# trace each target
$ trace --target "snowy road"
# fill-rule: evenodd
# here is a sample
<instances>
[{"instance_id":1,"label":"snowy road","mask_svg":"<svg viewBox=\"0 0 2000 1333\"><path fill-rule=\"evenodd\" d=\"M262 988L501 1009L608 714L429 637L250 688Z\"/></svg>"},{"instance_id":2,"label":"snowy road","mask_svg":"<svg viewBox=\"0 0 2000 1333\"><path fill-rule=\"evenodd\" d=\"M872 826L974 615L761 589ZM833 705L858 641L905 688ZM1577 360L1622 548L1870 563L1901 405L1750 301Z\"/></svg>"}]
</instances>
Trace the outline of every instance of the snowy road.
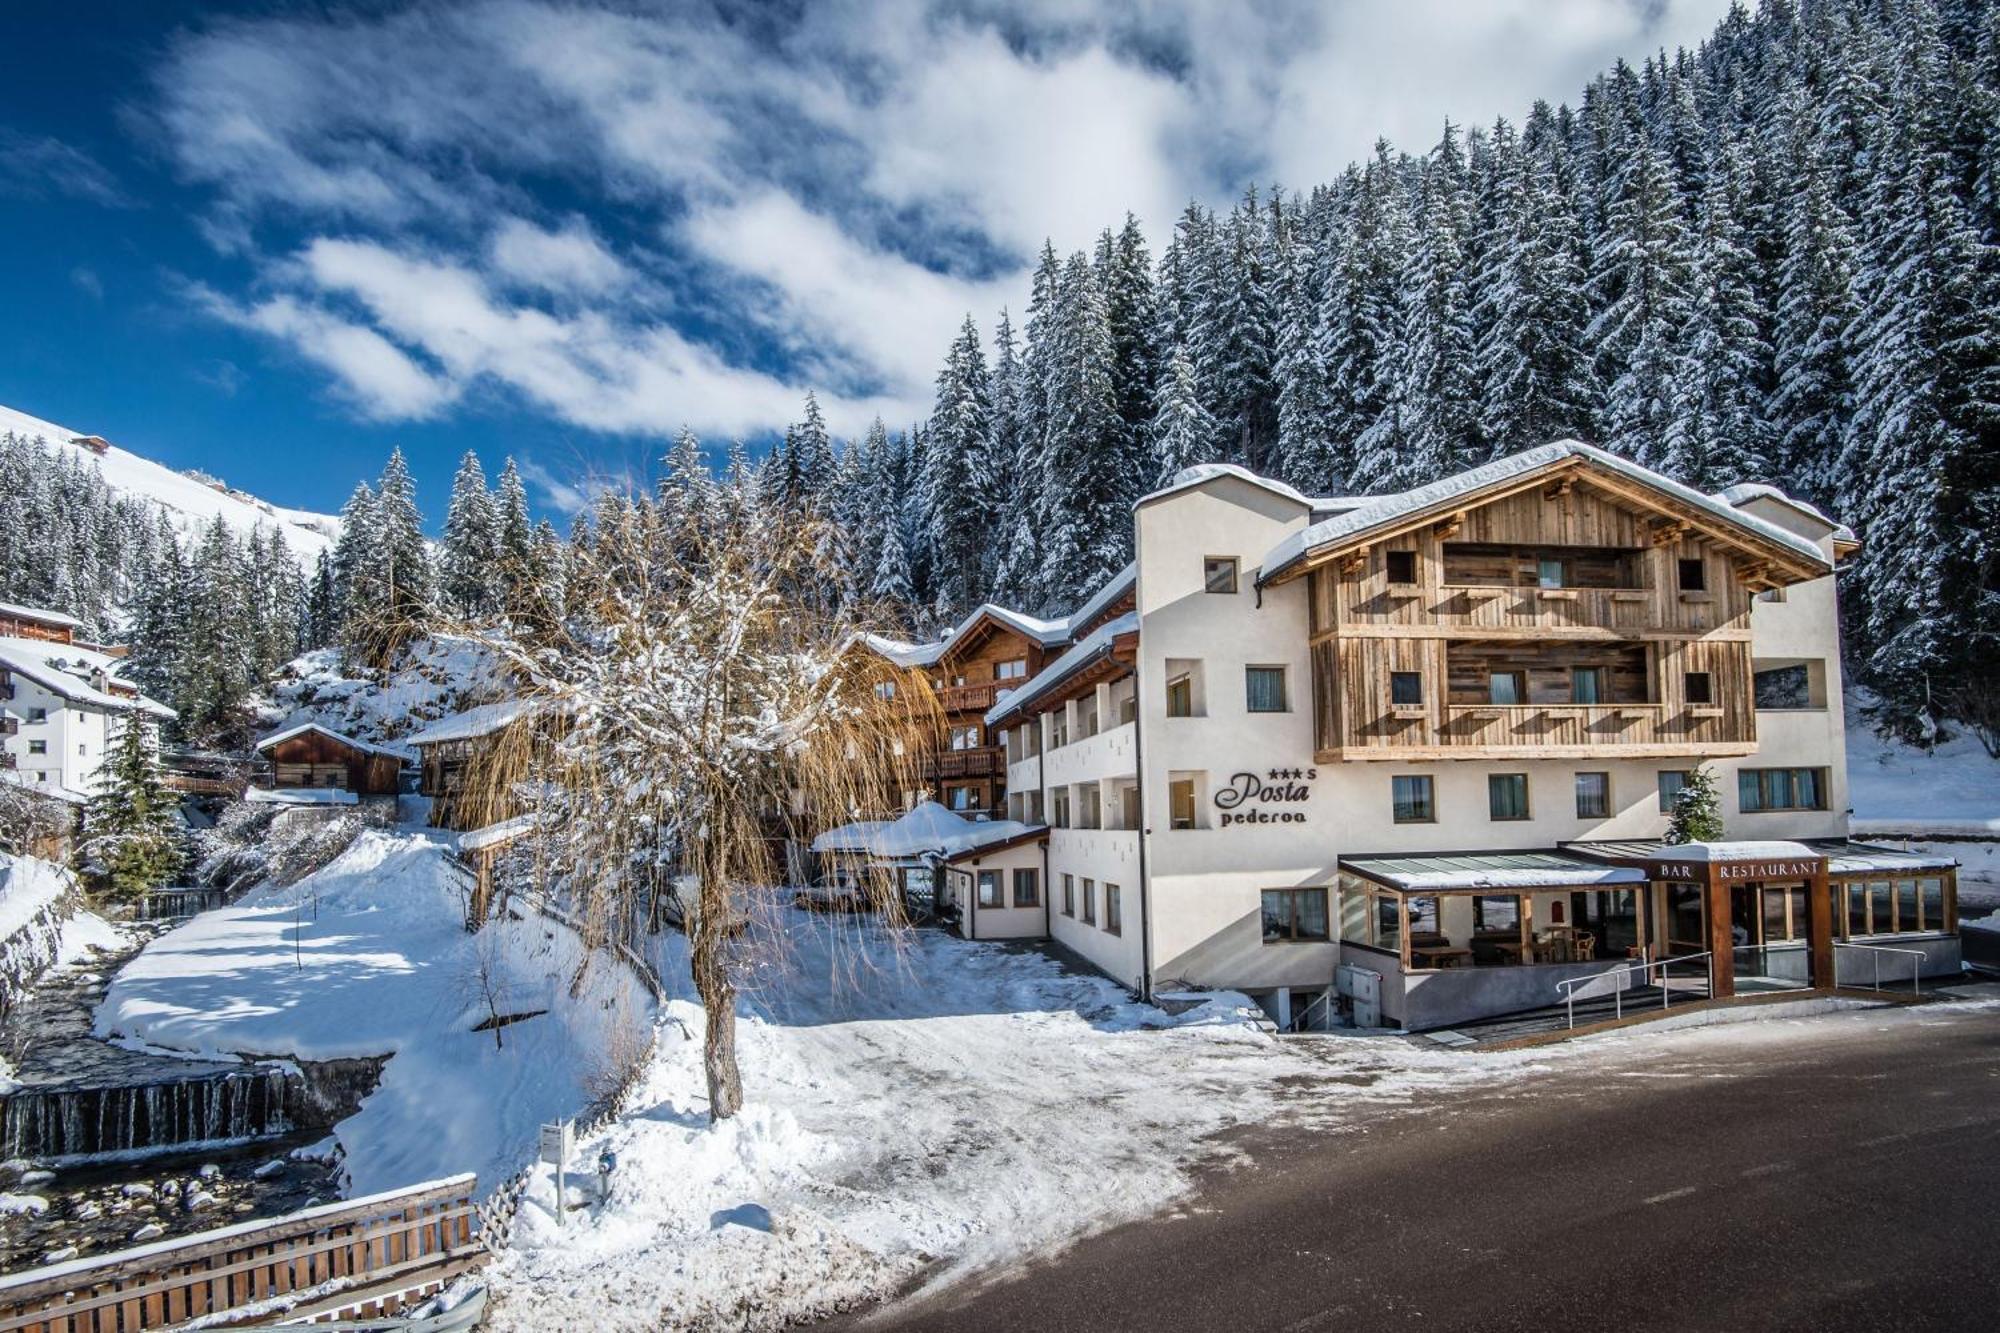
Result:
<instances>
[{"instance_id":1,"label":"snowy road","mask_svg":"<svg viewBox=\"0 0 2000 1333\"><path fill-rule=\"evenodd\" d=\"M1255 1166L1207 1177L1197 1195L1170 1216L1105 1233L1016 1279L912 1301L834 1327L941 1330L1226 1328L1244 1330L1395 1327L1558 1330L1736 1328L1808 1331L1990 1328L2000 1286L1991 1258L2000 1240L2000 1013L1990 1005L1860 1012L1578 1043L1558 1068L1501 1092L1426 1103L1432 1114L1375 1116L1364 1134L1335 1139L1265 1126L1233 1136Z\"/></svg>"}]
</instances>

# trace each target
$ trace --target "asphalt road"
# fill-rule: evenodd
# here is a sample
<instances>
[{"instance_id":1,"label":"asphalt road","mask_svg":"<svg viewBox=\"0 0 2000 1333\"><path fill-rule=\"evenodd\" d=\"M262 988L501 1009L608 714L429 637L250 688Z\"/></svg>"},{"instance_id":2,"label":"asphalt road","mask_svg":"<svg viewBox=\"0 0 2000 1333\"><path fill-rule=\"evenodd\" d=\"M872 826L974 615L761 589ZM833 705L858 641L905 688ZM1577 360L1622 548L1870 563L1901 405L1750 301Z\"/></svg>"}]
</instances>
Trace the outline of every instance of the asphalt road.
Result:
<instances>
[{"instance_id":1,"label":"asphalt road","mask_svg":"<svg viewBox=\"0 0 2000 1333\"><path fill-rule=\"evenodd\" d=\"M954 1330L1460 1330L1963 1330L2000 1328L2000 1014L1991 1008L1832 1015L1786 1026L1786 1039L1733 1040L1708 1033L1663 1034L1488 1094L1380 1117L1344 1134L1258 1131L1243 1140L1256 1164L1212 1175L1175 1216L1114 1229L1006 1278L896 1305L849 1323L857 1327Z\"/></svg>"}]
</instances>

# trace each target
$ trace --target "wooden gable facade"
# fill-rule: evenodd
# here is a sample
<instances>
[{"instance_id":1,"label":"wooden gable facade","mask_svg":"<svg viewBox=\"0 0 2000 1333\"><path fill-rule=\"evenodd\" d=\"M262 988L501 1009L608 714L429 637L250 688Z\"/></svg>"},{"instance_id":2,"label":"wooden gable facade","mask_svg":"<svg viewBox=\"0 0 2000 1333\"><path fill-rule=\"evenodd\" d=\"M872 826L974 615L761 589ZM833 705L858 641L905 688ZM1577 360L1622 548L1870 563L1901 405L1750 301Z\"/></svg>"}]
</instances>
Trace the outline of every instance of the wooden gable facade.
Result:
<instances>
[{"instance_id":1,"label":"wooden gable facade","mask_svg":"<svg viewBox=\"0 0 2000 1333\"><path fill-rule=\"evenodd\" d=\"M1004 804L1006 791L1006 752L984 724L984 715L1001 691L1024 683L1041 670L1049 653L1040 643L990 613L980 615L947 645L929 672L943 718L941 736L921 769L936 801L961 814L998 811Z\"/></svg>"},{"instance_id":2,"label":"wooden gable facade","mask_svg":"<svg viewBox=\"0 0 2000 1333\"><path fill-rule=\"evenodd\" d=\"M313 726L259 747L272 766L276 788L332 788L348 790L360 795L396 795L399 789L399 778L403 762L399 757L355 743L337 734Z\"/></svg>"},{"instance_id":3,"label":"wooden gable facade","mask_svg":"<svg viewBox=\"0 0 2000 1333\"><path fill-rule=\"evenodd\" d=\"M1286 577L1308 577L1317 759L1353 759L1536 757L1696 757L1749 755L1757 746L1750 613L1758 592L1826 575L1794 547L1579 458L1443 512L1419 512L1320 550Z\"/></svg>"}]
</instances>

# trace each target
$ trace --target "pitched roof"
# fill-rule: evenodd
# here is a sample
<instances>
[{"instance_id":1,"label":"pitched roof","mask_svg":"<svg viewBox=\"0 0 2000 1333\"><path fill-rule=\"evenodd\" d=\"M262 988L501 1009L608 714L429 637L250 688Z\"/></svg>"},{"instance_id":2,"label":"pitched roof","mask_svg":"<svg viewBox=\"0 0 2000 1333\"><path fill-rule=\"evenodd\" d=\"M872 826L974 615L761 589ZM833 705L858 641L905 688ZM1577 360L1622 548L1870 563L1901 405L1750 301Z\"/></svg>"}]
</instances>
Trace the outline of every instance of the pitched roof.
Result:
<instances>
[{"instance_id":1,"label":"pitched roof","mask_svg":"<svg viewBox=\"0 0 2000 1333\"><path fill-rule=\"evenodd\" d=\"M1221 477L1232 477L1296 502L1310 509L1316 502L1288 484L1258 474L1238 465L1229 463L1206 463L1183 468L1164 486L1143 496L1135 503L1135 507L1162 499Z\"/></svg>"},{"instance_id":2,"label":"pitched roof","mask_svg":"<svg viewBox=\"0 0 2000 1333\"><path fill-rule=\"evenodd\" d=\"M79 645L0 636L0 668L27 678L70 702L107 710L144 712L164 720L177 716L172 709L143 695L116 674L119 660ZM136 692L127 696L97 686L91 677L101 671L108 684L114 682Z\"/></svg>"},{"instance_id":3,"label":"pitched roof","mask_svg":"<svg viewBox=\"0 0 2000 1333\"><path fill-rule=\"evenodd\" d=\"M1804 563L1821 570L1829 568L1827 558L1814 543L1773 523L1600 448L1570 439L1532 448L1398 494L1377 497L1356 508L1314 524L1281 540L1265 555L1257 581L1267 583L1321 549L1349 544L1387 528L1394 527L1434 510L1460 506L1488 490L1504 487L1573 460L1580 460L1661 494L1665 498L1704 512L1720 527L1732 528L1767 545L1781 548Z\"/></svg>"},{"instance_id":4,"label":"pitched roof","mask_svg":"<svg viewBox=\"0 0 2000 1333\"><path fill-rule=\"evenodd\" d=\"M1048 665L1024 684L1000 696L984 716L985 725L995 725L1023 708L1026 704L1107 655L1118 637L1139 631L1139 615L1135 612L1128 612L1103 624Z\"/></svg>"},{"instance_id":5,"label":"pitched roof","mask_svg":"<svg viewBox=\"0 0 2000 1333\"><path fill-rule=\"evenodd\" d=\"M83 628L83 622L65 614L49 610L4 602L0 602L0 616L7 616L77 629Z\"/></svg>"},{"instance_id":6,"label":"pitched roof","mask_svg":"<svg viewBox=\"0 0 2000 1333\"><path fill-rule=\"evenodd\" d=\"M294 737L310 731L316 731L339 743L360 751L392 757L401 761L409 758L407 750L365 742L314 721L307 721L289 727L260 739L254 748L260 752Z\"/></svg>"},{"instance_id":7,"label":"pitched roof","mask_svg":"<svg viewBox=\"0 0 2000 1333\"><path fill-rule=\"evenodd\" d=\"M1764 498L1784 505L1826 526L1837 542L1857 542L1856 533L1848 525L1836 522L1812 504L1794 497L1774 486L1762 483L1747 482L1736 484L1715 493L1715 498L1736 509L1755 499Z\"/></svg>"},{"instance_id":8,"label":"pitched roof","mask_svg":"<svg viewBox=\"0 0 2000 1333\"><path fill-rule=\"evenodd\" d=\"M498 732L534 710L533 700L511 699L478 706L441 719L427 727L402 738L403 745L414 747L456 741L475 739Z\"/></svg>"}]
</instances>

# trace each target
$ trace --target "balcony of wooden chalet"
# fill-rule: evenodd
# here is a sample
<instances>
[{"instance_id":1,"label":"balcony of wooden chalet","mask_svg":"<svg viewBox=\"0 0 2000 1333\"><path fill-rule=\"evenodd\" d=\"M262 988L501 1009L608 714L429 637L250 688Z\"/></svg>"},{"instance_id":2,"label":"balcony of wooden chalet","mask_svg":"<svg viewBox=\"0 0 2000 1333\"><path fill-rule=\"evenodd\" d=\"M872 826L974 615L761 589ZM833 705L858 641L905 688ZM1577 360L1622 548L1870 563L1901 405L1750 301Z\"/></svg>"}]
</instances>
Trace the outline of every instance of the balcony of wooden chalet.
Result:
<instances>
[{"instance_id":1,"label":"balcony of wooden chalet","mask_svg":"<svg viewBox=\"0 0 2000 1333\"><path fill-rule=\"evenodd\" d=\"M1006 771L1005 749L1000 745L938 750L926 762L927 775L934 779L956 779L1004 776Z\"/></svg>"},{"instance_id":2,"label":"balcony of wooden chalet","mask_svg":"<svg viewBox=\"0 0 2000 1333\"><path fill-rule=\"evenodd\" d=\"M936 692L941 710L947 713L966 712L977 712L982 714L994 704L996 693L1005 687L992 681L938 687Z\"/></svg>"},{"instance_id":3,"label":"balcony of wooden chalet","mask_svg":"<svg viewBox=\"0 0 2000 1333\"><path fill-rule=\"evenodd\" d=\"M1494 477L1490 495L1473 485L1440 490L1433 506L1387 499L1375 525L1364 514L1322 526L1329 538L1290 557L1273 581L1307 577L1318 759L1660 757L1744 756L1757 748L1750 610L1758 592L1827 575L1831 565L1810 547L1661 479L1656 487L1624 464L1612 466L1550 446L1550 466L1523 470L1496 464L1464 475Z\"/></svg>"}]
</instances>

